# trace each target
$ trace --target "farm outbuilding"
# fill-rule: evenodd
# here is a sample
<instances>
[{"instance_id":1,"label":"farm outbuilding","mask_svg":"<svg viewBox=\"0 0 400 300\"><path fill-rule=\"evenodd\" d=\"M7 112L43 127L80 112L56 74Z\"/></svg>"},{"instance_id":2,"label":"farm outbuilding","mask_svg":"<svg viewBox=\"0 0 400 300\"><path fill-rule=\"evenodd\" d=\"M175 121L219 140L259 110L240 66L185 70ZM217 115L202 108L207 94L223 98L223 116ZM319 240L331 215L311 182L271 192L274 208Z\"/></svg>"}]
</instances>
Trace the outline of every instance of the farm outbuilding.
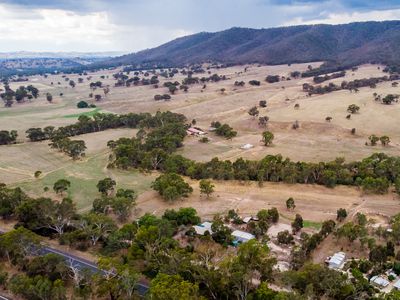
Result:
<instances>
[{"instance_id":1,"label":"farm outbuilding","mask_svg":"<svg viewBox=\"0 0 400 300\"><path fill-rule=\"evenodd\" d=\"M389 285L389 281L384 278L380 276L374 276L370 279L370 283L374 285L379 288L384 288L388 286Z\"/></svg>"},{"instance_id":2,"label":"farm outbuilding","mask_svg":"<svg viewBox=\"0 0 400 300\"><path fill-rule=\"evenodd\" d=\"M211 235L212 233L212 228L211 230L212 223L210 222L203 222L202 224L193 226L194 230L195 230L196 234L201 235L206 235L204 234L208 231Z\"/></svg>"},{"instance_id":3,"label":"farm outbuilding","mask_svg":"<svg viewBox=\"0 0 400 300\"><path fill-rule=\"evenodd\" d=\"M394 289L399 290L400 290L400 280L399 280L395 282L393 286Z\"/></svg>"},{"instance_id":4,"label":"farm outbuilding","mask_svg":"<svg viewBox=\"0 0 400 300\"><path fill-rule=\"evenodd\" d=\"M344 265L345 261L345 253L343 252L336 252L328 261L328 267L332 269L342 269Z\"/></svg>"},{"instance_id":5,"label":"farm outbuilding","mask_svg":"<svg viewBox=\"0 0 400 300\"><path fill-rule=\"evenodd\" d=\"M252 239L255 239L255 236L253 234L246 232L238 230L234 230L231 235L233 236L236 242L244 243L247 242Z\"/></svg>"}]
</instances>

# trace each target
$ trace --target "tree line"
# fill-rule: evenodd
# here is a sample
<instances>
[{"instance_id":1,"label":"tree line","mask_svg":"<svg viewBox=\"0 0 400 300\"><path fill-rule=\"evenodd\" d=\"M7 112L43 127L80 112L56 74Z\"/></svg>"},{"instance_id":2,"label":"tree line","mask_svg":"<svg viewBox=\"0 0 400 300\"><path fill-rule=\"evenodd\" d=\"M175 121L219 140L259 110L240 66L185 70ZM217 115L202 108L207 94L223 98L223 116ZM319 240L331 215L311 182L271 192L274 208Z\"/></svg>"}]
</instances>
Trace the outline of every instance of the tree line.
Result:
<instances>
[{"instance_id":1,"label":"tree line","mask_svg":"<svg viewBox=\"0 0 400 300\"><path fill-rule=\"evenodd\" d=\"M329 75L325 74L324 76L314 76L313 81L317 84L321 83L325 81L338 78L343 77L346 75L346 71L340 71L342 72L333 73Z\"/></svg>"},{"instance_id":2,"label":"tree line","mask_svg":"<svg viewBox=\"0 0 400 300\"><path fill-rule=\"evenodd\" d=\"M208 162L198 162L173 153L162 148L150 148L147 139L141 140L137 138L128 139L124 138L112 142L112 148L114 155L113 160L109 166L114 166L125 169L133 167L148 170L159 170L163 172L180 174L195 179L206 179L210 178L220 180L258 181L261 186L264 181L311 184L318 184L333 187L339 184L358 186L366 192L382 194L387 192L391 184L395 185L400 192L400 157L391 157L382 153L376 153L360 161L346 163L343 158L338 158L334 161L314 163L310 162L293 162L288 158L284 158L280 155L268 155L259 161L247 160L239 158L232 162L228 160L223 161L215 158Z\"/></svg>"},{"instance_id":3,"label":"tree line","mask_svg":"<svg viewBox=\"0 0 400 300\"><path fill-rule=\"evenodd\" d=\"M345 81L342 82L340 86L333 83L329 83L328 85L322 86L321 85L315 86L305 83L303 85L303 91L307 92L309 95L318 94L324 94L340 90L348 90L357 92L359 88L364 87L368 87L375 88L378 83L388 81L399 80L400 76L399 74L392 74L388 76L374 77L361 79L357 79L349 82Z\"/></svg>"},{"instance_id":4,"label":"tree line","mask_svg":"<svg viewBox=\"0 0 400 300\"><path fill-rule=\"evenodd\" d=\"M122 128L148 128L148 129L162 126L164 124L175 122L183 124L186 119L183 115L174 113L167 111L169 112L158 112L153 116L149 113L133 113L117 115L113 114L97 113L90 117L85 115L81 115L76 123L55 129L53 126L49 126L42 128L31 128L26 131L27 137L31 142L41 141L51 139L54 137L60 138L67 137L72 137L78 135L102 131L109 129Z\"/></svg>"}]
</instances>

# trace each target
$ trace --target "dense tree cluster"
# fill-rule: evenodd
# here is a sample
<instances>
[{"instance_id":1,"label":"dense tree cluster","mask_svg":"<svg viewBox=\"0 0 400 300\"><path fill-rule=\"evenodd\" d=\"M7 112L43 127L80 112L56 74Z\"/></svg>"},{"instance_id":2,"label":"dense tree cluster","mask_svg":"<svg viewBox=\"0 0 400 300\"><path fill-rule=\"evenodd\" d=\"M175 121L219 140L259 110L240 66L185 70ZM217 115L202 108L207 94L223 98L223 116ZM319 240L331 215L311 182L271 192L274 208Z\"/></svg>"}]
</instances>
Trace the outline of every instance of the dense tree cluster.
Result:
<instances>
[{"instance_id":1,"label":"dense tree cluster","mask_svg":"<svg viewBox=\"0 0 400 300\"><path fill-rule=\"evenodd\" d=\"M6 107L11 107L14 102L14 100L20 103L24 102L26 99L30 100L34 98L35 100L39 95L39 90L35 87L32 85L25 86L21 86L17 89L15 91L11 89L9 85L5 83L4 88L4 92L0 93L0 98L3 100Z\"/></svg>"},{"instance_id":2,"label":"dense tree cluster","mask_svg":"<svg viewBox=\"0 0 400 300\"><path fill-rule=\"evenodd\" d=\"M211 123L211 127L215 128L215 132L217 135L225 137L226 139L230 139L234 138L237 134L237 132L233 130L234 129L227 124L222 124L218 121L215 121Z\"/></svg>"},{"instance_id":3,"label":"dense tree cluster","mask_svg":"<svg viewBox=\"0 0 400 300\"><path fill-rule=\"evenodd\" d=\"M339 72L344 71L350 68L354 71L358 68L353 68L352 66L339 64L334 62L324 62L320 67L316 68L309 68L305 71L301 73L301 77L305 78L308 77L312 77L319 76L336 72Z\"/></svg>"},{"instance_id":4,"label":"dense tree cluster","mask_svg":"<svg viewBox=\"0 0 400 300\"><path fill-rule=\"evenodd\" d=\"M158 191L163 198L168 201L173 201L183 197L188 197L193 190L190 185L185 182L182 177L174 173L168 173L161 175L153 182L152 186L154 190Z\"/></svg>"},{"instance_id":5,"label":"dense tree cluster","mask_svg":"<svg viewBox=\"0 0 400 300\"><path fill-rule=\"evenodd\" d=\"M171 99L171 96L168 94L164 94L162 95L158 94L154 96L154 100L157 101L164 100L166 101Z\"/></svg>"},{"instance_id":6,"label":"dense tree cluster","mask_svg":"<svg viewBox=\"0 0 400 300\"><path fill-rule=\"evenodd\" d=\"M16 139L18 135L17 131L15 130L8 131L6 130L1 130L0 133L0 145L7 145L16 143Z\"/></svg>"},{"instance_id":7,"label":"dense tree cluster","mask_svg":"<svg viewBox=\"0 0 400 300\"><path fill-rule=\"evenodd\" d=\"M345 81L342 82L340 86L333 83L329 83L328 85L322 86L321 85L315 86L308 84L307 83L303 84L303 91L307 92L309 95L318 94L324 94L340 90L348 90L357 92L359 88L364 87L369 87L374 88L378 83L387 81L398 80L400 77L400 75L396 74L389 75L391 76L374 77L362 79L357 79L349 82Z\"/></svg>"},{"instance_id":8,"label":"dense tree cluster","mask_svg":"<svg viewBox=\"0 0 400 300\"><path fill-rule=\"evenodd\" d=\"M65 137L70 137L82 134L103 131L108 129L123 128L141 128L150 129L173 123L179 123L182 127L186 119L183 115L169 112L158 112L153 116L148 113L139 113L141 114L132 113L119 115L113 114L96 113L92 118L85 115L80 116L77 123L69 125L56 129L52 126L48 126L44 128L31 128L26 131L28 137L32 142L50 139L54 137L60 138Z\"/></svg>"},{"instance_id":9,"label":"dense tree cluster","mask_svg":"<svg viewBox=\"0 0 400 300\"><path fill-rule=\"evenodd\" d=\"M245 160L240 158L233 162L228 160L222 161L216 158L208 162L197 162L172 153L163 155L155 149L152 157L155 164L150 164L143 160L144 156L139 147L129 146L129 151L126 143L141 145L140 143L130 139L120 139L114 151L116 157L115 164L119 167L125 168L130 167L150 169L156 169L166 172L173 172L196 179L237 180L249 180L261 183L265 181L295 183L313 183L333 187L338 184L361 186L366 192L381 193L386 192L391 184L396 182L400 175L400 158L392 157L382 153L377 153L360 161L346 163L340 158L330 162L311 163L305 162L292 162L289 158L284 159L281 155L268 155L260 161Z\"/></svg>"},{"instance_id":10,"label":"dense tree cluster","mask_svg":"<svg viewBox=\"0 0 400 300\"><path fill-rule=\"evenodd\" d=\"M235 81L234 84L234 86L238 86L241 87L245 86L245 82L243 81Z\"/></svg>"},{"instance_id":11,"label":"dense tree cluster","mask_svg":"<svg viewBox=\"0 0 400 300\"><path fill-rule=\"evenodd\" d=\"M85 156L85 152L86 148L85 142L82 140L71 140L70 138L66 137L53 136L51 139L51 143L49 145L53 148L57 149L61 152L63 152L75 160L81 157Z\"/></svg>"},{"instance_id":12,"label":"dense tree cluster","mask_svg":"<svg viewBox=\"0 0 400 300\"><path fill-rule=\"evenodd\" d=\"M323 76L315 76L313 79L314 83L319 84L325 81L338 78L343 77L346 75L346 71L342 71L340 72L335 73L329 74L331 75L326 74Z\"/></svg>"},{"instance_id":13,"label":"dense tree cluster","mask_svg":"<svg viewBox=\"0 0 400 300\"><path fill-rule=\"evenodd\" d=\"M389 94L383 97L382 96L377 94L378 93L373 93L375 101L377 101L381 102L381 103L386 105L390 105L395 102L397 103L399 98L399 95Z\"/></svg>"},{"instance_id":14,"label":"dense tree cluster","mask_svg":"<svg viewBox=\"0 0 400 300\"><path fill-rule=\"evenodd\" d=\"M250 80L248 83L253 86L260 86L261 82L260 84L260 81L256 80Z\"/></svg>"},{"instance_id":15,"label":"dense tree cluster","mask_svg":"<svg viewBox=\"0 0 400 300\"><path fill-rule=\"evenodd\" d=\"M159 113L154 118L148 119L152 123L145 125L140 125L149 127L142 127L138 133L136 138L122 138L116 141L111 141L107 144L113 149L115 156L115 160L113 164L121 168L126 168L130 167L141 168L152 170L160 169L160 165L164 163L169 154L173 152L178 148L183 146L183 140L186 135L186 131L185 118L181 115L169 113ZM144 128L152 128L149 132L145 132Z\"/></svg>"},{"instance_id":16,"label":"dense tree cluster","mask_svg":"<svg viewBox=\"0 0 400 300\"><path fill-rule=\"evenodd\" d=\"M278 75L268 75L265 80L267 81L265 82L271 83L275 83L280 81L280 76Z\"/></svg>"}]
</instances>

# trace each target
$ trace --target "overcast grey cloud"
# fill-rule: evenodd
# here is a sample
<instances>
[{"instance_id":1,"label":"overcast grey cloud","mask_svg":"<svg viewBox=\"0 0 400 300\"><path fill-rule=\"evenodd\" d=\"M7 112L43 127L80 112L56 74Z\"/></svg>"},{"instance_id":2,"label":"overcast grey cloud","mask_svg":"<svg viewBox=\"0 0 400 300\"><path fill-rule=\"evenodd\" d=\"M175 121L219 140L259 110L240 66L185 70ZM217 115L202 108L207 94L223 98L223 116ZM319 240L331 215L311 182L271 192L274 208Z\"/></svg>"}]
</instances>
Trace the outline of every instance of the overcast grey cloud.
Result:
<instances>
[{"instance_id":1,"label":"overcast grey cloud","mask_svg":"<svg viewBox=\"0 0 400 300\"><path fill-rule=\"evenodd\" d=\"M343 0L216 0L97 0L0 0L0 51L122 51L131 52L159 45L177 37L202 31L215 31L227 29L234 26L243 27L264 28L288 25L326 23L331 24L346 23L354 21L400 19L400 1L380 0L381 1Z\"/></svg>"}]
</instances>

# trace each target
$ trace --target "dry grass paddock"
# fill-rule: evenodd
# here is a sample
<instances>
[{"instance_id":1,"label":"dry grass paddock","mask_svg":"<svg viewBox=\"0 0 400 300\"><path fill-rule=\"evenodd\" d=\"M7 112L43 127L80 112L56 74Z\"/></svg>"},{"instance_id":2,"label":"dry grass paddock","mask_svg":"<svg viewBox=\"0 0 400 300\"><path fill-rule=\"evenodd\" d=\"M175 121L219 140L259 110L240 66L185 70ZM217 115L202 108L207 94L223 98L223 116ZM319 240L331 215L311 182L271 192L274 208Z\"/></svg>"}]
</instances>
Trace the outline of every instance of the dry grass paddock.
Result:
<instances>
[{"instance_id":1,"label":"dry grass paddock","mask_svg":"<svg viewBox=\"0 0 400 300\"><path fill-rule=\"evenodd\" d=\"M216 182L216 194L210 199L200 198L196 182L192 182L195 192L190 198L173 204L164 203L149 187L156 175L142 174L138 172L113 170L107 169L109 151L106 146L107 141L124 136L133 136L136 131L127 129L111 130L76 137L85 140L87 147L87 157L75 162L47 146L47 142L37 143L26 142L24 133L29 127L59 126L74 123L81 114L90 115L98 111L119 113L134 112L152 112L169 110L185 114L189 120L196 119L198 126L207 130L211 121L227 122L239 133L231 142L209 133L210 143L201 144L196 137L187 137L179 153L196 160L205 161L217 156L223 159L235 159L239 157L258 160L268 154L280 154L293 160L326 161L342 156L348 161L363 158L375 152L385 152L391 155L399 155L400 132L396 126L400 110L400 103L387 106L374 101L372 94L400 93L400 87L393 88L390 82L382 83L375 88L361 88L359 92L339 91L323 95L307 97L302 90L302 83L311 83L312 78L300 78L269 84L264 80L267 75L287 76L292 71L305 71L309 64L294 64L275 66L238 66L221 69L210 69L211 74L227 75L228 80L208 84L204 90L201 84L190 86L188 93L179 90L170 101L154 101L154 95L167 93L167 89L161 85L166 81L181 81L184 76L178 75L168 80L160 78L160 86L114 87L113 70L100 71L81 76L74 74L66 76L76 82L76 87L72 89L61 75L31 76L28 82L11 84L13 88L26 84L33 84L40 89L41 95L38 99L8 108L0 107L0 130L18 129L20 144L0 147L0 181L16 186L20 185L31 194L55 197L53 192L43 192L43 187L50 187L57 179L65 177L73 182L70 194L82 211L89 209L94 198L98 196L95 186L98 180L108 176L114 177L120 186L133 188L141 192L135 216L147 212L161 213L164 209L182 206L194 206L205 218L210 218L214 213L223 212L233 208L244 214L252 214L260 209L276 206L289 221L297 211L306 219L316 223L335 216L337 208L360 209L367 212L379 212L389 215L398 210L398 200L391 194L383 196L363 196L356 188L342 187L328 189L318 186L277 184L267 183L262 189L254 184L243 184L236 182ZM261 142L261 132L266 129L258 126L257 118L250 117L247 112L253 106L258 105L260 100L267 100L268 108L259 108L261 116L268 116L270 120L267 129L274 133L275 138L272 147L264 147ZM376 65L364 65L354 72L348 71L346 77L324 82L323 84L385 75ZM388 135L392 141L389 147L375 146L364 146L370 134ZM105 97L101 88L93 91L89 87L89 83L98 80L110 86L110 93ZM285 210L284 201L289 197L295 197L297 207L293 213ZM77 109L76 105L81 99L97 105L97 109ZM360 106L360 112L346 119L348 105L354 103ZM104 100L97 102L89 97L89 93L101 94ZM254 79L262 81L260 86L249 86L248 81ZM240 146L247 143L253 144L254 148L241 151ZM45 98L47 91L53 94L53 103L48 103ZM38 180L33 177L33 172L40 170L44 173ZM235 80L247 82L244 87L234 87ZM300 122L300 128L294 131L291 126L296 119ZM356 135L350 135L351 128L356 128ZM78 77L85 78L84 83L78 83ZM327 116L333 117L331 122L324 121ZM294 104L300 104L300 109L294 109ZM314 68L321 63L311 63Z\"/></svg>"}]
</instances>

